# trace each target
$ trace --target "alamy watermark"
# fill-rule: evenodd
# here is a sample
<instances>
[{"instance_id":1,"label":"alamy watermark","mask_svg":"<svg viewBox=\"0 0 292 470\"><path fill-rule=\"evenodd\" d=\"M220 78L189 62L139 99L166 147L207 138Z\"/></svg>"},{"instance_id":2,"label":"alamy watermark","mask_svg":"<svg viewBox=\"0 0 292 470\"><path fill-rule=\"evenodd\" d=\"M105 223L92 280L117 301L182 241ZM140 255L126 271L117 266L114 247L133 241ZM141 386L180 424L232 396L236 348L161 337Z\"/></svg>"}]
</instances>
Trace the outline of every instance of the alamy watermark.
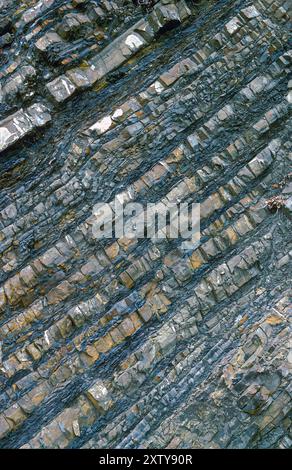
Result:
<instances>
[{"instance_id":1,"label":"alamy watermark","mask_svg":"<svg viewBox=\"0 0 292 470\"><path fill-rule=\"evenodd\" d=\"M166 205L162 203L150 203L144 204L136 202L129 202L124 204L116 197L112 203L98 203L93 207L92 230L92 235L94 239L115 238L117 239L125 237L131 239L149 238L154 241L162 239L182 239L182 248L187 250L192 249L199 244L200 238L200 204L196 203L169 203Z\"/></svg>"}]
</instances>

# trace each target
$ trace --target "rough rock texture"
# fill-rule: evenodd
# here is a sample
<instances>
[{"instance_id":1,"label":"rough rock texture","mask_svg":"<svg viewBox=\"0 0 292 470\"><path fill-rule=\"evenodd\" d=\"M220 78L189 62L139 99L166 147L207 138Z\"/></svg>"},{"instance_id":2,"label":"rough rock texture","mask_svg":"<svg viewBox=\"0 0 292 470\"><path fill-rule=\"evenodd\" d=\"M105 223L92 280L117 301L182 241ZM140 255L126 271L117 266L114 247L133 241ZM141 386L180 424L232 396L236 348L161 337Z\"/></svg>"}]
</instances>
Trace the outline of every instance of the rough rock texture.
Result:
<instances>
[{"instance_id":1,"label":"rough rock texture","mask_svg":"<svg viewBox=\"0 0 292 470\"><path fill-rule=\"evenodd\" d=\"M0 446L4 448L287 448L291 447L291 408L289 368L292 362L290 319L291 309L291 170L289 106L292 84L288 76L292 64L288 43L288 0L227 0L136 2L117 0L29 0L25 2L0 0L0 266L0 334L2 358L0 373ZM92 208L97 201L112 201L117 194L123 200L146 202L196 201L201 203L201 244L194 250L182 251L181 240L93 240L90 222Z\"/></svg>"}]
</instances>

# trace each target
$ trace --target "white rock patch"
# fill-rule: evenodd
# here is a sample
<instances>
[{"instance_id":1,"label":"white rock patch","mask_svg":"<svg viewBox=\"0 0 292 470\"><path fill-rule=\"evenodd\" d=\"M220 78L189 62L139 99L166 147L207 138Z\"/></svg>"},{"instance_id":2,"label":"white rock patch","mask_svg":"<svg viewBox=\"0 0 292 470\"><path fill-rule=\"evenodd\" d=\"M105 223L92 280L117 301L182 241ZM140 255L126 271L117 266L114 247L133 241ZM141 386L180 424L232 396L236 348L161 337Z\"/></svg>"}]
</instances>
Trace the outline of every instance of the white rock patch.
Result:
<instances>
[{"instance_id":1,"label":"white rock patch","mask_svg":"<svg viewBox=\"0 0 292 470\"><path fill-rule=\"evenodd\" d=\"M141 37L136 34L131 34L126 38L125 43L130 49L133 52L138 50L144 44L142 39L141 38Z\"/></svg>"},{"instance_id":2,"label":"white rock patch","mask_svg":"<svg viewBox=\"0 0 292 470\"><path fill-rule=\"evenodd\" d=\"M9 132L7 128L3 127L1 127L0 130L0 151L4 150L7 146L7 142L9 139L13 134L10 132Z\"/></svg>"},{"instance_id":3,"label":"white rock patch","mask_svg":"<svg viewBox=\"0 0 292 470\"><path fill-rule=\"evenodd\" d=\"M112 120L110 116L106 116L99 121L94 124L94 125L90 127L90 130L99 132L98 133L98 134L102 134L108 130L111 126L112 124Z\"/></svg>"}]
</instances>

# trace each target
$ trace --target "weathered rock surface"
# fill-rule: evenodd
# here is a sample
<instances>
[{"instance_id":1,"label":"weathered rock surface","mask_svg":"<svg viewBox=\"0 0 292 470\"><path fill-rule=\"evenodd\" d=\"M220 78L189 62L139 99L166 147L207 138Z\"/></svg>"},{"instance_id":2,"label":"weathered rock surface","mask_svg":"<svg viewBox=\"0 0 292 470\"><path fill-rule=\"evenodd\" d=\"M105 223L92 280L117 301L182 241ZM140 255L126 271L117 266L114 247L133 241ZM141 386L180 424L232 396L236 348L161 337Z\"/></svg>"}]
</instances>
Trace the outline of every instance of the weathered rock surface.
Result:
<instances>
[{"instance_id":1,"label":"weathered rock surface","mask_svg":"<svg viewBox=\"0 0 292 470\"><path fill-rule=\"evenodd\" d=\"M0 448L291 448L291 256L291 127L290 114L291 96L288 1L278 0L222 0L218 1L164 0L139 3L125 0L103 1L28 0L19 7L19 2L0 0L0 333L1 349L0 382ZM95 240L92 231L92 210L97 202L113 202L116 196L121 201L160 202L162 207L174 202L199 202L201 206L201 239L198 247L185 251L181 239L129 239Z\"/></svg>"}]
</instances>

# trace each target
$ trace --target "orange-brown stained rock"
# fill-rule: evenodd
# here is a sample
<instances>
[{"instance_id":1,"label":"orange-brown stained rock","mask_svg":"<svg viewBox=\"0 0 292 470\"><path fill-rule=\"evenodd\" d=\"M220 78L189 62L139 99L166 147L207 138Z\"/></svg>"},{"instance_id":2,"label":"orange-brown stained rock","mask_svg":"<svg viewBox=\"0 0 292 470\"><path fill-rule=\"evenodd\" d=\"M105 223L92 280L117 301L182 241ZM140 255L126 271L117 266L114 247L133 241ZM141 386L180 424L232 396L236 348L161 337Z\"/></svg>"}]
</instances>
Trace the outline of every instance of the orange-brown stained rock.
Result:
<instances>
[{"instance_id":1,"label":"orange-brown stained rock","mask_svg":"<svg viewBox=\"0 0 292 470\"><path fill-rule=\"evenodd\" d=\"M114 345L114 343L110 334L106 334L106 335L98 339L94 344L95 349L100 353L104 353L110 350Z\"/></svg>"}]
</instances>

